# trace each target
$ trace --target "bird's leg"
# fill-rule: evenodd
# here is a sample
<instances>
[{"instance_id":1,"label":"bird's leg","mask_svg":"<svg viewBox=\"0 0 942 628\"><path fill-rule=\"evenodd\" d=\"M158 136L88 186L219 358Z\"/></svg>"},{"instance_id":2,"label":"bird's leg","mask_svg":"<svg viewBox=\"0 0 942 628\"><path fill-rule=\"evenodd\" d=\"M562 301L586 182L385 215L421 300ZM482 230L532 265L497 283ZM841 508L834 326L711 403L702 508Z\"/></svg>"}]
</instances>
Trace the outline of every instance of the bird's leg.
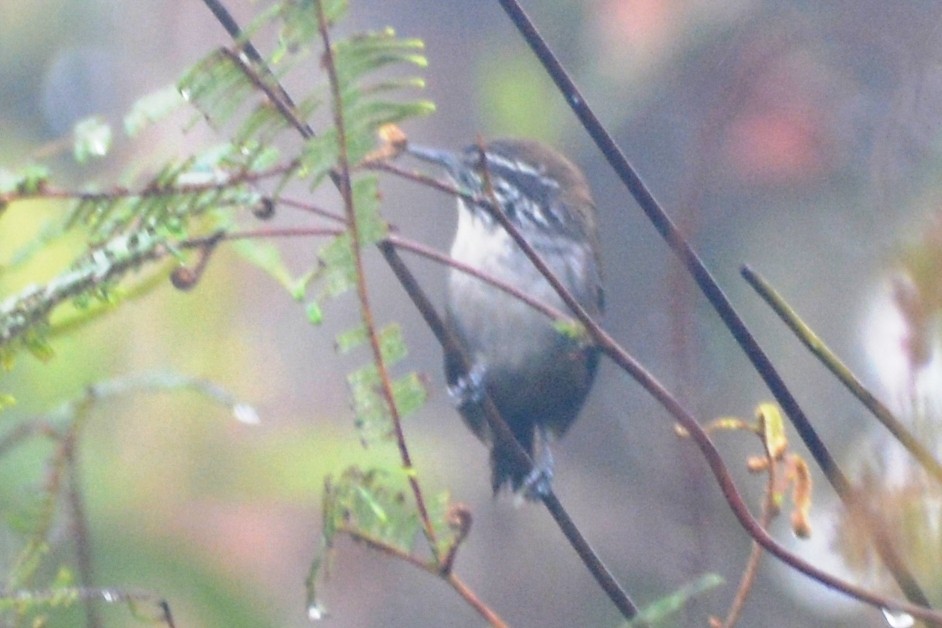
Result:
<instances>
[{"instance_id":1,"label":"bird's leg","mask_svg":"<svg viewBox=\"0 0 942 628\"><path fill-rule=\"evenodd\" d=\"M540 501L551 492L551 483L553 476L553 459L549 444L549 437L543 425L537 425L533 450L533 467L524 479L521 489L523 496L529 501Z\"/></svg>"}]
</instances>

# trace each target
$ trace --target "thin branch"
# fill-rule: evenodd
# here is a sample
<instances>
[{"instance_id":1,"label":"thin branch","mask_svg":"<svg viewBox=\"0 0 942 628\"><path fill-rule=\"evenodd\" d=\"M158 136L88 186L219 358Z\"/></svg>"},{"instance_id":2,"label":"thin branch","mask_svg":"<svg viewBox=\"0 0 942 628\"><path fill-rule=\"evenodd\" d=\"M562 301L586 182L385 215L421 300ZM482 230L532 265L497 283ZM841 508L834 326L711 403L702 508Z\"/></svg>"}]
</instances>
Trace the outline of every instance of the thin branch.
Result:
<instances>
[{"instance_id":1,"label":"thin branch","mask_svg":"<svg viewBox=\"0 0 942 628\"><path fill-rule=\"evenodd\" d=\"M733 628L738 621L752 587L758 574L758 569L763 553L763 547L753 539L751 546L751 550L737 590L726 617L722 623L722 628ZM758 525L767 530L771 524L773 517L778 510L775 498L777 462L764 440L768 469L766 485Z\"/></svg>"},{"instance_id":2,"label":"thin branch","mask_svg":"<svg viewBox=\"0 0 942 628\"><path fill-rule=\"evenodd\" d=\"M929 599L890 543L882 526L875 519L875 513L865 511L852 486L823 442L793 395L705 265L651 193L592 110L566 71L516 0L497 0L539 60L610 165L671 249L681 261L772 393L839 497L854 512L861 514L872 535L877 552L908 599L926 608L930 607ZM938 620L942 615L931 615Z\"/></svg>"},{"instance_id":3,"label":"thin branch","mask_svg":"<svg viewBox=\"0 0 942 628\"><path fill-rule=\"evenodd\" d=\"M141 188L134 189L118 186L107 191L95 192L57 188L45 185L29 193L13 191L0 195L0 206L22 200L45 199L60 199L90 202L116 200L122 198L138 199L171 196L196 195L213 191L220 192L244 183L255 183L278 175L290 175L299 165L299 160L292 161L259 171L244 169L234 173L224 179L199 183L176 184L172 186L149 184Z\"/></svg>"},{"instance_id":4,"label":"thin branch","mask_svg":"<svg viewBox=\"0 0 942 628\"><path fill-rule=\"evenodd\" d=\"M220 49L222 53L240 68L243 73L259 90L265 94L283 116L301 135L305 139L310 139L314 137L313 129L304 121L299 118L295 104L281 84L261 58L253 59L264 75L257 73L250 64L237 53L228 48L224 47Z\"/></svg>"},{"instance_id":5,"label":"thin branch","mask_svg":"<svg viewBox=\"0 0 942 628\"><path fill-rule=\"evenodd\" d=\"M80 584L84 588L95 587L94 569L90 535L79 473L77 445L80 430L90 406L90 402L83 405L82 412L65 435L62 444L64 459L68 474L65 497L69 514L70 526L76 554L76 566ZM87 628L97 628L103 624L94 599L87 599L84 605Z\"/></svg>"},{"instance_id":6,"label":"thin branch","mask_svg":"<svg viewBox=\"0 0 942 628\"><path fill-rule=\"evenodd\" d=\"M808 349L890 432L914 457L925 470L938 482L942 483L942 466L931 451L922 444L882 402L873 395L855 375L801 319L780 294L760 275L746 264L741 269L741 275Z\"/></svg>"},{"instance_id":7,"label":"thin branch","mask_svg":"<svg viewBox=\"0 0 942 628\"><path fill-rule=\"evenodd\" d=\"M363 543L373 549L405 562L431 575L441 578L446 582L475 610L494 628L507 628L506 622L478 598L474 593L462 580L452 573L442 574L438 562L430 563L423 561L393 545L379 539L366 534L361 530L344 526L338 526L337 532L344 533L355 541Z\"/></svg>"},{"instance_id":8,"label":"thin branch","mask_svg":"<svg viewBox=\"0 0 942 628\"><path fill-rule=\"evenodd\" d=\"M403 468L411 488L420 520L432 554L439 560L439 551L434 530L406 440L395 398L391 381L376 330L366 284L366 273L363 265L360 233L353 200L349 161L346 148L346 130L339 84L327 22L322 2L316 1L315 5L318 16L319 28L324 50L323 61L328 76L332 98L334 123L337 132L339 176L336 180L343 201L350 235L352 252L355 268L356 284L362 320L366 330L381 384L382 391L392 423Z\"/></svg>"},{"instance_id":9,"label":"thin branch","mask_svg":"<svg viewBox=\"0 0 942 628\"><path fill-rule=\"evenodd\" d=\"M398 248L406 250L450 268L455 269L489 284L531 307L553 321L560 322L571 321L572 317L524 292L512 285L476 268L458 261L446 254L426 246L418 242L406 239L391 232L385 239Z\"/></svg>"},{"instance_id":10,"label":"thin branch","mask_svg":"<svg viewBox=\"0 0 942 628\"><path fill-rule=\"evenodd\" d=\"M315 206L309 203L289 198L279 197L276 203L326 218L338 223L345 224L345 219L344 217L329 210ZM277 199L269 199L274 201Z\"/></svg>"},{"instance_id":11,"label":"thin branch","mask_svg":"<svg viewBox=\"0 0 942 628\"><path fill-rule=\"evenodd\" d=\"M344 233L343 229L332 227L291 227L289 228L269 229L223 232L220 241L230 241L248 239L287 238L296 237L335 237ZM179 248L197 248L205 245L207 237L190 239L179 244Z\"/></svg>"},{"instance_id":12,"label":"thin branch","mask_svg":"<svg viewBox=\"0 0 942 628\"><path fill-rule=\"evenodd\" d=\"M475 594L458 576L453 573L449 573L446 579L455 591L494 628L508 628L506 622L488 606L479 599Z\"/></svg>"},{"instance_id":13,"label":"thin branch","mask_svg":"<svg viewBox=\"0 0 942 628\"><path fill-rule=\"evenodd\" d=\"M294 113L297 109L293 100L269 67L262 56L248 38L244 34L237 22L224 5L217 0L202 0L234 41L245 54L247 58L259 68L263 76L256 75L253 71L247 75L270 99L277 106L284 116L294 124L304 138L308 139L314 136L313 130L306 122L300 121ZM239 56L232 58L244 69L248 68Z\"/></svg>"}]
</instances>

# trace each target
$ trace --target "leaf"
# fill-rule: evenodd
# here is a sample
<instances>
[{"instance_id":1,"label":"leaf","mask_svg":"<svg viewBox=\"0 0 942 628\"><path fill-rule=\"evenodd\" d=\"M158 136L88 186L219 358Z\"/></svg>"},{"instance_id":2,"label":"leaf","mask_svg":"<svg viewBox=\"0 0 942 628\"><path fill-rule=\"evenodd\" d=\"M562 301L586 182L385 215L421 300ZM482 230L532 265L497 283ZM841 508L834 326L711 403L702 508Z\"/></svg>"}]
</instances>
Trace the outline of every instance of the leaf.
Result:
<instances>
[{"instance_id":1,"label":"leaf","mask_svg":"<svg viewBox=\"0 0 942 628\"><path fill-rule=\"evenodd\" d=\"M388 225L382 217L379 210L378 179L374 176L359 178L353 182L353 201L361 246L370 245L385 237L388 231Z\"/></svg>"},{"instance_id":2,"label":"leaf","mask_svg":"<svg viewBox=\"0 0 942 628\"><path fill-rule=\"evenodd\" d=\"M788 444L784 421L781 413L777 405L770 403L763 403L758 406L756 413L764 445L769 456L774 460L780 460L788 448Z\"/></svg>"},{"instance_id":3,"label":"leaf","mask_svg":"<svg viewBox=\"0 0 942 628\"><path fill-rule=\"evenodd\" d=\"M44 332L37 326L31 329L23 338L23 345L33 356L42 362L48 362L54 357L55 353L48 341Z\"/></svg>"},{"instance_id":4,"label":"leaf","mask_svg":"<svg viewBox=\"0 0 942 628\"><path fill-rule=\"evenodd\" d=\"M124 116L124 131L130 137L135 137L142 131L155 122L163 118L178 108L185 102L181 95L179 88L175 85L170 85L139 98L132 106L130 112Z\"/></svg>"},{"instance_id":5,"label":"leaf","mask_svg":"<svg viewBox=\"0 0 942 628\"><path fill-rule=\"evenodd\" d=\"M309 323L316 326L321 325L323 321L323 313L319 303L315 300L311 300L307 305L305 309L306 315Z\"/></svg>"},{"instance_id":6,"label":"leaf","mask_svg":"<svg viewBox=\"0 0 942 628\"><path fill-rule=\"evenodd\" d=\"M312 188L320 184L337 162L339 155L338 143L336 129L330 128L307 141L302 151L299 175L308 178L312 181Z\"/></svg>"},{"instance_id":7,"label":"leaf","mask_svg":"<svg viewBox=\"0 0 942 628\"><path fill-rule=\"evenodd\" d=\"M337 335L335 345L337 352L341 354L345 354L366 343L368 338L368 334L365 325L361 325L345 331Z\"/></svg>"},{"instance_id":8,"label":"leaf","mask_svg":"<svg viewBox=\"0 0 942 628\"><path fill-rule=\"evenodd\" d=\"M329 27L342 18L348 7L348 0L284 0L279 6L278 16L284 23L279 34L279 49L275 52L274 59L277 63L286 55L294 53L299 49L308 46L318 37L319 31L318 14L315 3L321 4Z\"/></svg>"},{"instance_id":9,"label":"leaf","mask_svg":"<svg viewBox=\"0 0 942 628\"><path fill-rule=\"evenodd\" d=\"M93 158L101 158L106 156L111 147L112 137L112 129L101 116L93 116L76 123L73 130L74 141L73 146L73 156L77 163L84 163Z\"/></svg>"},{"instance_id":10,"label":"leaf","mask_svg":"<svg viewBox=\"0 0 942 628\"><path fill-rule=\"evenodd\" d=\"M419 520L412 503L406 496L403 484L395 485L385 471L376 469L365 471L351 466L335 481L331 481L325 490L323 511L325 519L332 523L324 528L334 531L341 530L352 531L405 553L410 553L420 530Z\"/></svg>"},{"instance_id":11,"label":"leaf","mask_svg":"<svg viewBox=\"0 0 942 628\"><path fill-rule=\"evenodd\" d=\"M297 301L303 301L307 293L307 289L311 282L318 278L322 272L322 268L316 267L303 274L289 287L289 291L292 297Z\"/></svg>"},{"instance_id":12,"label":"leaf","mask_svg":"<svg viewBox=\"0 0 942 628\"><path fill-rule=\"evenodd\" d=\"M38 193L46 184L50 176L50 173L47 167L39 164L33 164L24 168L20 174L16 184L16 191L21 194L30 195Z\"/></svg>"},{"instance_id":13,"label":"leaf","mask_svg":"<svg viewBox=\"0 0 942 628\"><path fill-rule=\"evenodd\" d=\"M664 625L663 623L672 615L679 611L693 598L709 590L724 584L725 580L717 574L708 573L694 581L685 585L673 593L662 598L647 606L632 620L626 623L626 626L633 627Z\"/></svg>"},{"instance_id":14,"label":"leaf","mask_svg":"<svg viewBox=\"0 0 942 628\"><path fill-rule=\"evenodd\" d=\"M422 407L426 403L428 396L427 388L421 377L416 373L410 373L405 376L394 381L393 384L393 394L398 413L403 417L414 412Z\"/></svg>"},{"instance_id":15,"label":"leaf","mask_svg":"<svg viewBox=\"0 0 942 628\"><path fill-rule=\"evenodd\" d=\"M255 239L240 239L231 241L231 245L240 256L272 277L289 292L295 288L295 282L282 257L280 249L269 242L262 241Z\"/></svg>"},{"instance_id":16,"label":"leaf","mask_svg":"<svg viewBox=\"0 0 942 628\"><path fill-rule=\"evenodd\" d=\"M386 365L390 366L404 359L408 353L406 345L402 336L402 331L401 326L397 323L391 323L382 328L378 333L378 339L380 346L381 354Z\"/></svg>"},{"instance_id":17,"label":"leaf","mask_svg":"<svg viewBox=\"0 0 942 628\"><path fill-rule=\"evenodd\" d=\"M223 51L217 50L202 59L182 77L177 86L182 98L190 103L206 116L218 124L226 123L246 100L255 92L255 87L236 61Z\"/></svg>"},{"instance_id":18,"label":"leaf","mask_svg":"<svg viewBox=\"0 0 942 628\"><path fill-rule=\"evenodd\" d=\"M379 330L377 334L382 356L385 363L390 366L400 361L407 355L408 351L403 339L401 327L398 323L391 323ZM335 344L338 353L345 354L367 343L369 338L366 327L361 324L337 335Z\"/></svg>"},{"instance_id":19,"label":"leaf","mask_svg":"<svg viewBox=\"0 0 942 628\"><path fill-rule=\"evenodd\" d=\"M341 90L345 89L349 84L361 78L367 73L391 65L408 64L423 68L427 66L427 60L423 53L425 44L419 39L401 39L396 37L395 31L390 27L380 31L368 32L335 43L333 47L334 58Z\"/></svg>"},{"instance_id":20,"label":"leaf","mask_svg":"<svg viewBox=\"0 0 942 628\"><path fill-rule=\"evenodd\" d=\"M376 365L371 363L360 368L347 375L347 383L351 393L356 426L364 442L371 442L378 439L386 438L390 435L392 426L388 405L382 394L380 377Z\"/></svg>"},{"instance_id":21,"label":"leaf","mask_svg":"<svg viewBox=\"0 0 942 628\"><path fill-rule=\"evenodd\" d=\"M328 296L337 296L353 288L356 284L356 272L351 240L349 234L345 233L336 237L321 248L319 256L324 265L323 277Z\"/></svg>"}]
</instances>

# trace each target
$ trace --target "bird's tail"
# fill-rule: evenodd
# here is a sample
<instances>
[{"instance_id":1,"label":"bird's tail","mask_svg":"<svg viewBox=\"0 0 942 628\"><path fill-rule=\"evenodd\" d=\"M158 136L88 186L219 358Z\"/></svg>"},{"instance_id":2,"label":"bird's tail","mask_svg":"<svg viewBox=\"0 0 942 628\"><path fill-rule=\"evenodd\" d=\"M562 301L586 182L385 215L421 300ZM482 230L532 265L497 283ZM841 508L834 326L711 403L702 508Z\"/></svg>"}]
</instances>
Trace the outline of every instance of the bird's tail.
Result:
<instances>
[{"instance_id":1,"label":"bird's tail","mask_svg":"<svg viewBox=\"0 0 942 628\"><path fill-rule=\"evenodd\" d=\"M534 430L531 425L521 433L514 432L517 441L534 462L535 467L531 469L528 465L519 463L512 449L512 444L495 439L491 449L492 488L495 496L506 486L514 493L521 493L527 500L536 501L540 499L540 494L549 488L548 483L552 475L552 462L545 442L539 442L539 452L536 447Z\"/></svg>"}]
</instances>

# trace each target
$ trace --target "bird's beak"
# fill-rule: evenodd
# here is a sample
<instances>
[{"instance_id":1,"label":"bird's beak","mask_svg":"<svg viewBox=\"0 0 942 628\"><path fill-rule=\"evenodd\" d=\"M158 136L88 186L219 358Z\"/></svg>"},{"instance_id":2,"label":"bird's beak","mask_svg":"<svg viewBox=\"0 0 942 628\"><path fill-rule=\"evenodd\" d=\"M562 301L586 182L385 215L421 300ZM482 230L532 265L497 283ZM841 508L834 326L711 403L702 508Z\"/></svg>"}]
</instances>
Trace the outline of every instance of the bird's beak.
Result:
<instances>
[{"instance_id":1,"label":"bird's beak","mask_svg":"<svg viewBox=\"0 0 942 628\"><path fill-rule=\"evenodd\" d=\"M435 149L410 143L408 143L405 152L410 155L423 161L444 167L449 174L455 177L462 171L462 165L458 155L453 152Z\"/></svg>"}]
</instances>

